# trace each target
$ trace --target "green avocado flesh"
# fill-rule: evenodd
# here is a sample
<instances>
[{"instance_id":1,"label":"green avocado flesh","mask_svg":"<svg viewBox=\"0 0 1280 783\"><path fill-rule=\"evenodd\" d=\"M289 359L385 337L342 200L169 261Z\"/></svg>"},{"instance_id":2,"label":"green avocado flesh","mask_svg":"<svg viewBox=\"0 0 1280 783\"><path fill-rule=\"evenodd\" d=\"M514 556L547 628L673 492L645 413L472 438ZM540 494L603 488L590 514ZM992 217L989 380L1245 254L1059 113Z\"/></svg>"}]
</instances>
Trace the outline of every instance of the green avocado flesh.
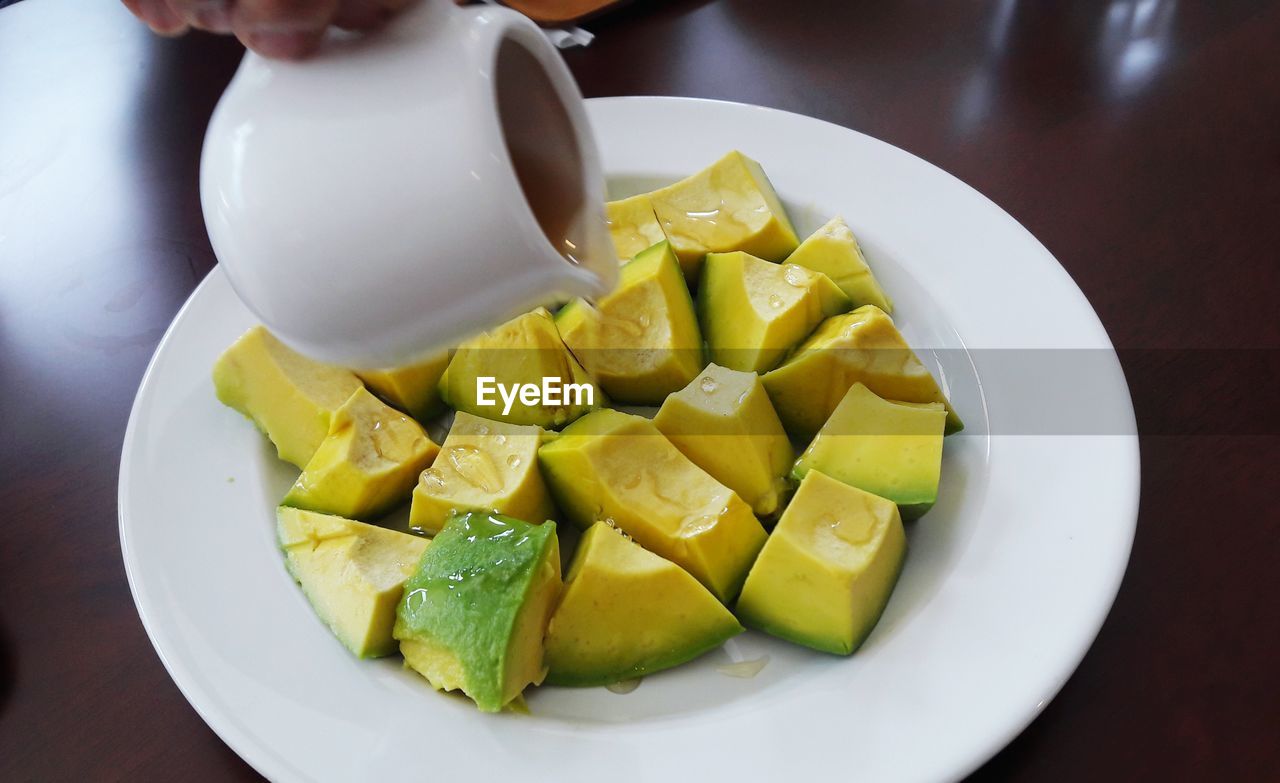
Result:
<instances>
[{"instance_id":1,"label":"green avocado flesh","mask_svg":"<svg viewBox=\"0 0 1280 783\"><path fill-rule=\"evenodd\" d=\"M440 450L415 420L387 405L361 387L333 415L329 434L317 449L284 499L282 505L350 517L378 516L408 498L421 472L430 464Z\"/></svg>"},{"instance_id":2,"label":"green avocado flesh","mask_svg":"<svg viewBox=\"0 0 1280 783\"><path fill-rule=\"evenodd\" d=\"M941 469L946 412L942 403L902 403L882 399L860 383L854 383L821 430L795 464L791 475L800 480L811 470L818 470L830 477L897 503L904 519L914 519L924 514L936 501Z\"/></svg>"},{"instance_id":3,"label":"green avocado flesh","mask_svg":"<svg viewBox=\"0 0 1280 783\"><path fill-rule=\"evenodd\" d=\"M665 240L647 249L621 268L619 286L592 306L580 298L569 303L556 314L555 323L564 342L613 401L637 405L659 405L666 396L687 384L704 366L702 339L693 305L677 259Z\"/></svg>"},{"instance_id":4,"label":"green avocado flesh","mask_svg":"<svg viewBox=\"0 0 1280 783\"><path fill-rule=\"evenodd\" d=\"M518 697L528 685L541 683L546 673L543 658L543 638L561 587L558 539L553 521L536 526L510 517L472 512L451 517L420 561L417 570L406 582L393 629L407 666L419 672L438 690L462 690L482 711L496 712Z\"/></svg>"},{"instance_id":5,"label":"green avocado flesh","mask_svg":"<svg viewBox=\"0 0 1280 783\"><path fill-rule=\"evenodd\" d=\"M547 683L578 686L605 685L650 674L684 663L712 649L744 630L731 613L702 585L679 566L642 548L605 522L597 522L583 535L566 579L559 606L551 619L546 640Z\"/></svg>"},{"instance_id":6,"label":"green avocado flesh","mask_svg":"<svg viewBox=\"0 0 1280 783\"><path fill-rule=\"evenodd\" d=\"M349 371L310 360L288 348L260 325L247 331L219 357L212 370L217 397L221 402L248 417L275 445L281 459L301 467L308 462L328 433L332 415L356 391L362 388L359 379Z\"/></svg>"},{"instance_id":7,"label":"green avocado flesh","mask_svg":"<svg viewBox=\"0 0 1280 783\"><path fill-rule=\"evenodd\" d=\"M758 376L750 372L740 372L711 364L684 389L667 397L653 420L654 425L690 460L751 505L757 515L768 516L778 510L790 487L785 477L792 466L794 451Z\"/></svg>"},{"instance_id":8,"label":"green avocado flesh","mask_svg":"<svg viewBox=\"0 0 1280 783\"><path fill-rule=\"evenodd\" d=\"M684 456L648 419L608 409L591 413L564 430L559 437L543 446L538 453L544 476L562 512L582 530L600 520L610 521L647 549L683 567L723 602L735 598L745 576L767 535L747 503Z\"/></svg>"},{"instance_id":9,"label":"green avocado flesh","mask_svg":"<svg viewBox=\"0 0 1280 783\"><path fill-rule=\"evenodd\" d=\"M378 657L395 653L397 644L392 634L397 604L401 599L404 582L413 572L430 540L344 518L281 506L277 511L277 537L285 556L288 571L299 584L318 616L357 657Z\"/></svg>"},{"instance_id":10,"label":"green avocado flesh","mask_svg":"<svg viewBox=\"0 0 1280 783\"><path fill-rule=\"evenodd\" d=\"M763 375L763 383L783 424L791 434L802 440L813 438L852 385L859 381L882 398L916 403L939 402L947 407L947 433L959 431L963 424L932 375L907 344L888 315L873 305L865 305L851 312L826 319L779 367Z\"/></svg>"},{"instance_id":11,"label":"green avocado flesh","mask_svg":"<svg viewBox=\"0 0 1280 783\"><path fill-rule=\"evenodd\" d=\"M835 217L804 240L796 250L787 258L787 262L820 272L829 277L851 301L854 307L869 304L877 306L888 313L892 313L892 304L874 276L854 235L842 217Z\"/></svg>"},{"instance_id":12,"label":"green avocado flesh","mask_svg":"<svg viewBox=\"0 0 1280 783\"><path fill-rule=\"evenodd\" d=\"M786 352L802 340L825 318L849 310L850 302L843 292L825 275L794 264L771 263L742 252L710 253L705 260L698 296L699 317L713 363L740 371L763 372L776 366Z\"/></svg>"},{"instance_id":13,"label":"green avocado flesh","mask_svg":"<svg viewBox=\"0 0 1280 783\"><path fill-rule=\"evenodd\" d=\"M562 342L550 313L543 307L511 320L468 341L458 348L440 380L441 396L449 406L481 417L513 423L552 428L561 427L603 403L603 394L594 388L595 382ZM571 404L526 404L517 400L505 414L502 399L496 393L490 395L493 405L481 405L477 393L477 378L490 377L495 383L512 389L524 384L542 385L545 379L553 379L562 387L567 384L592 385L591 404L587 404L585 396L575 395Z\"/></svg>"},{"instance_id":14,"label":"green avocado flesh","mask_svg":"<svg viewBox=\"0 0 1280 783\"><path fill-rule=\"evenodd\" d=\"M839 482L813 469L805 477L750 572L736 607L737 616L747 625L788 640L829 653L847 655L856 650L878 622L897 581L906 552L906 539L897 506L892 502Z\"/></svg>"}]
</instances>

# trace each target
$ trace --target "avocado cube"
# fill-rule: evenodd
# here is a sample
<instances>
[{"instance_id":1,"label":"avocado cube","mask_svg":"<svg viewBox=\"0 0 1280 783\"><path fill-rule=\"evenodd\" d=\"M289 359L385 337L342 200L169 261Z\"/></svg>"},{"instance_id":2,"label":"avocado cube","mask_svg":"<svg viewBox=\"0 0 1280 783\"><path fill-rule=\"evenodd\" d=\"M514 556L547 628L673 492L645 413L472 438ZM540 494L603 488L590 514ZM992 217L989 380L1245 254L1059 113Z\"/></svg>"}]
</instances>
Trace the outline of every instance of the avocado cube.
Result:
<instances>
[{"instance_id":1,"label":"avocado cube","mask_svg":"<svg viewBox=\"0 0 1280 783\"><path fill-rule=\"evenodd\" d=\"M334 413L329 433L284 499L282 505L346 517L369 517L384 513L408 497L421 472L432 462L439 450L415 420L388 406L362 387Z\"/></svg>"},{"instance_id":2,"label":"avocado cube","mask_svg":"<svg viewBox=\"0 0 1280 783\"><path fill-rule=\"evenodd\" d=\"M745 624L784 639L828 653L849 655L859 647L879 620L895 585L905 557L906 538L896 504L833 479L813 469L805 477L750 572L735 610Z\"/></svg>"},{"instance_id":3,"label":"avocado cube","mask_svg":"<svg viewBox=\"0 0 1280 783\"><path fill-rule=\"evenodd\" d=\"M787 262L820 272L829 277L851 301L854 308L871 303L888 313L892 313L892 302L875 278L854 234L842 217L836 216L803 241L795 251L787 258Z\"/></svg>"},{"instance_id":4,"label":"avocado cube","mask_svg":"<svg viewBox=\"0 0 1280 783\"><path fill-rule=\"evenodd\" d=\"M276 446L280 458L301 468L308 462L328 433L332 415L361 385L359 379L347 370L313 361L287 347L260 325L246 332L218 358L212 370L217 399L249 418Z\"/></svg>"},{"instance_id":5,"label":"avocado cube","mask_svg":"<svg viewBox=\"0 0 1280 783\"><path fill-rule=\"evenodd\" d=\"M744 501L684 456L648 419L609 409L589 413L540 449L539 458L543 473L562 512L582 530L601 520L612 522L645 548L682 566L724 603L738 594L744 578L767 534Z\"/></svg>"},{"instance_id":6,"label":"avocado cube","mask_svg":"<svg viewBox=\"0 0 1280 783\"><path fill-rule=\"evenodd\" d=\"M501 515L472 512L451 517L419 562L417 571L406 582L393 629L406 665L426 678L438 691L462 690L484 712L497 712L518 697L528 685L541 683L546 675L542 642L561 587L559 549L554 521L535 525Z\"/></svg>"},{"instance_id":7,"label":"avocado cube","mask_svg":"<svg viewBox=\"0 0 1280 783\"><path fill-rule=\"evenodd\" d=\"M936 500L940 476L946 413L945 406L940 403L908 403L884 400L860 383L855 383L795 464L792 475L800 480L811 470L817 470L830 477L897 503L903 519L917 519L931 508Z\"/></svg>"},{"instance_id":8,"label":"avocado cube","mask_svg":"<svg viewBox=\"0 0 1280 783\"><path fill-rule=\"evenodd\" d=\"M705 254L740 250L769 261L781 261L798 246L798 239L784 208L760 165L738 151L732 151L706 169L648 194L663 231L671 243L689 280L695 282Z\"/></svg>"},{"instance_id":9,"label":"avocado cube","mask_svg":"<svg viewBox=\"0 0 1280 783\"><path fill-rule=\"evenodd\" d=\"M772 369L781 361L786 352L805 338L826 318L848 310L850 303L842 291L825 275L793 264L775 264L741 252L711 253L706 257L698 296L699 314L712 361L730 369L758 373Z\"/></svg>"},{"instance_id":10,"label":"avocado cube","mask_svg":"<svg viewBox=\"0 0 1280 783\"><path fill-rule=\"evenodd\" d=\"M702 339L693 303L674 253L665 241L646 249L621 268L619 286L592 306L580 298L569 303L556 314L555 322L562 340L613 401L637 405L658 405L669 394L685 386L704 366Z\"/></svg>"},{"instance_id":11,"label":"avocado cube","mask_svg":"<svg viewBox=\"0 0 1280 783\"><path fill-rule=\"evenodd\" d=\"M682 664L714 648L744 630L737 620L705 587L677 565L643 548L605 522L597 522L583 534L566 578L558 608L552 616L546 638L547 683L576 686L604 685L647 675Z\"/></svg>"},{"instance_id":12,"label":"avocado cube","mask_svg":"<svg viewBox=\"0 0 1280 783\"><path fill-rule=\"evenodd\" d=\"M763 376L763 383L784 426L795 437L806 440L814 436L853 384L859 381L882 398L916 403L939 402L947 407L947 428L949 433L962 430L963 424L932 375L907 344L886 313L875 305L864 305L851 312L827 319L778 367Z\"/></svg>"},{"instance_id":13,"label":"avocado cube","mask_svg":"<svg viewBox=\"0 0 1280 783\"><path fill-rule=\"evenodd\" d=\"M792 465L794 451L758 376L750 372L740 372L711 364L685 388L667 398L652 421L658 430L690 460L750 504L757 515L767 516L777 512L789 489L786 476Z\"/></svg>"},{"instance_id":14,"label":"avocado cube","mask_svg":"<svg viewBox=\"0 0 1280 783\"><path fill-rule=\"evenodd\" d=\"M550 312L543 308L537 308L467 341L457 349L440 381L441 396L450 407L479 416L515 424L533 425L546 428L561 427L603 403L603 395L593 387L595 382L569 351L560 338ZM564 390L568 384L592 386L589 404L585 394L574 394L568 403L561 396L558 403L525 404L518 401L505 413L502 401L493 396L490 405L481 404L477 388L477 378L492 378L495 386L518 388L525 385L543 385L548 378Z\"/></svg>"},{"instance_id":15,"label":"avocado cube","mask_svg":"<svg viewBox=\"0 0 1280 783\"><path fill-rule=\"evenodd\" d=\"M419 421L424 421L441 412L444 406L439 393L439 381L449 363L449 356L447 352L418 363L392 369L356 371L357 376L363 381L366 387L392 406L407 413Z\"/></svg>"},{"instance_id":16,"label":"avocado cube","mask_svg":"<svg viewBox=\"0 0 1280 783\"><path fill-rule=\"evenodd\" d=\"M606 203L605 210L610 234L619 260L630 259L652 245L665 241L666 237L655 214L653 206L647 194L640 194L631 197Z\"/></svg>"},{"instance_id":17,"label":"avocado cube","mask_svg":"<svg viewBox=\"0 0 1280 783\"><path fill-rule=\"evenodd\" d=\"M537 451L547 433L533 425L517 425L483 419L464 412L457 412L449 433L431 467L423 471L413 492L409 523L412 527L435 535L455 511L491 511L534 523L540 523L555 516L555 510L537 462Z\"/></svg>"},{"instance_id":18,"label":"avocado cube","mask_svg":"<svg viewBox=\"0 0 1280 783\"><path fill-rule=\"evenodd\" d=\"M392 634L396 608L401 598L404 581L412 574L429 543L427 539L343 518L281 506L277 511L277 533L289 573L298 583L318 616L353 654L362 658L390 655L396 651L397 643Z\"/></svg>"}]
</instances>

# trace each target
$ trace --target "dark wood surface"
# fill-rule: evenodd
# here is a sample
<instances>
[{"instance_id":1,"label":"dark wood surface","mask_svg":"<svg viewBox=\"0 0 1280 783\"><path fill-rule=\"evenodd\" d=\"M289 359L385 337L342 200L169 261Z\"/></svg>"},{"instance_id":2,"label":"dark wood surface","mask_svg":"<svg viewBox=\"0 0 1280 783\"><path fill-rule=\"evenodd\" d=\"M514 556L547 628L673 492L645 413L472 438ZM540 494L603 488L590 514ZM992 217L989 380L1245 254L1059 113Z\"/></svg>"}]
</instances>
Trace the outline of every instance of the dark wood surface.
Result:
<instances>
[{"instance_id":1,"label":"dark wood surface","mask_svg":"<svg viewBox=\"0 0 1280 783\"><path fill-rule=\"evenodd\" d=\"M1141 515L1133 558L1114 610L1078 671L1037 721L975 776L980 780L1274 780L1280 777L1280 633L1277 625L1280 439L1277 412L1280 342L1280 3L1221 0L917 2L638 2L588 26L599 36L591 48L566 55L587 95L670 94L747 101L813 115L883 138L952 171L1008 210L1051 249L1087 294L1122 353L1143 434ZM166 41L151 36L108 0L28 0L0 11L0 510L0 781L253 779L254 775L202 722L170 681L143 633L126 585L117 538L116 485L120 446L135 388L165 325L213 263L197 202L197 162L204 124L240 53L233 41L202 35Z\"/></svg>"}]
</instances>

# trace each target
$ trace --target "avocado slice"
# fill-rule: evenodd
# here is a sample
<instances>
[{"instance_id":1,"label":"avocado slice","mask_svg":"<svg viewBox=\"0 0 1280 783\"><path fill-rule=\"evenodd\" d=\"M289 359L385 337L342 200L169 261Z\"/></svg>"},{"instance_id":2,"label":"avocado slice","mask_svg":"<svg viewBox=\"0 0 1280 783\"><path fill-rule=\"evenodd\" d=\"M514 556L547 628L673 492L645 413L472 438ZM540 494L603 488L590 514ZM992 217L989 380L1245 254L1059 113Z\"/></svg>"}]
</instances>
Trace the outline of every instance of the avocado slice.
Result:
<instances>
[{"instance_id":1,"label":"avocado slice","mask_svg":"<svg viewBox=\"0 0 1280 783\"><path fill-rule=\"evenodd\" d=\"M247 331L218 358L213 369L213 379L218 400L249 418L276 446L280 458L301 468L308 462L328 433L332 415L361 385L359 379L347 370L313 361L290 349L259 325Z\"/></svg>"},{"instance_id":2,"label":"avocado slice","mask_svg":"<svg viewBox=\"0 0 1280 783\"><path fill-rule=\"evenodd\" d=\"M910 402L942 402L947 408L947 432L958 432L964 425L933 377L911 349L886 313L874 305L864 305L849 313L826 319L779 367L763 375L763 383L784 426L794 436L807 441L818 431L853 383L861 382L878 395L888 399Z\"/></svg>"},{"instance_id":3,"label":"avocado slice","mask_svg":"<svg viewBox=\"0 0 1280 783\"><path fill-rule=\"evenodd\" d=\"M407 413L419 421L424 421L440 413L444 407L439 392L439 381L449 363L449 356L446 352L422 362L398 368L363 371L355 371L357 375L372 392L394 407Z\"/></svg>"},{"instance_id":4,"label":"avocado slice","mask_svg":"<svg viewBox=\"0 0 1280 783\"><path fill-rule=\"evenodd\" d=\"M833 218L803 241L787 259L789 263L795 264L827 275L851 301L854 307L870 304L877 306L887 313L892 313L892 302L874 276L855 236L843 218L838 216Z\"/></svg>"},{"instance_id":5,"label":"avocado slice","mask_svg":"<svg viewBox=\"0 0 1280 783\"><path fill-rule=\"evenodd\" d=\"M541 307L513 319L466 342L457 349L440 381L441 396L449 406L475 415L516 424L534 425L547 428L559 428L604 403L603 396L594 386L594 381L563 344L549 311ZM517 402L504 415L502 402L495 397L496 405L480 405L477 400L477 379L481 377L490 377L498 384L512 388L522 384L541 384L545 378L557 379L563 384L587 384L593 386L592 405L575 397L575 404L544 404L528 405Z\"/></svg>"},{"instance_id":6,"label":"avocado slice","mask_svg":"<svg viewBox=\"0 0 1280 783\"><path fill-rule=\"evenodd\" d=\"M706 169L673 184L648 194L661 227L672 245L689 280L696 281L703 257L708 253L740 250L769 261L781 261L798 246L798 239L784 208L760 165L738 151L732 151Z\"/></svg>"},{"instance_id":7,"label":"avocado slice","mask_svg":"<svg viewBox=\"0 0 1280 783\"><path fill-rule=\"evenodd\" d=\"M387 511L408 497L419 475L440 451L415 420L388 406L361 387L334 414L329 433L283 500L281 505L348 517L371 517Z\"/></svg>"},{"instance_id":8,"label":"avocado slice","mask_svg":"<svg viewBox=\"0 0 1280 783\"><path fill-rule=\"evenodd\" d=\"M582 299L573 300L558 312L554 318L560 337L613 401L638 405L658 405L669 394L685 386L704 366L702 339L692 301L675 255L665 240L643 251L621 268L618 288L598 301L594 308Z\"/></svg>"},{"instance_id":9,"label":"avocado slice","mask_svg":"<svg viewBox=\"0 0 1280 783\"><path fill-rule=\"evenodd\" d=\"M757 375L751 372L739 372L712 363L690 384L664 401L653 421L658 430L690 460L750 504L757 515L767 516L777 511L789 490L789 484L785 477L791 468L795 452Z\"/></svg>"},{"instance_id":10,"label":"avocado slice","mask_svg":"<svg viewBox=\"0 0 1280 783\"><path fill-rule=\"evenodd\" d=\"M462 690L484 712L497 712L519 696L527 685L541 683L547 672L543 659L543 639L561 587L559 550L554 521L536 525L501 515L473 512L452 516L420 560L417 571L406 582L393 630L407 665L422 675L438 690Z\"/></svg>"},{"instance_id":11,"label":"avocado slice","mask_svg":"<svg viewBox=\"0 0 1280 783\"><path fill-rule=\"evenodd\" d=\"M640 194L631 197L606 203L605 209L609 230L619 260L631 259L645 249L659 242L665 241L666 237L655 214L653 206L647 194Z\"/></svg>"},{"instance_id":12,"label":"avocado slice","mask_svg":"<svg viewBox=\"0 0 1280 783\"><path fill-rule=\"evenodd\" d=\"M774 368L789 350L811 333L825 318L848 311L850 304L843 292L825 275L793 264L775 264L742 252L707 254L698 295L699 315L712 361L730 369L760 373Z\"/></svg>"},{"instance_id":13,"label":"avocado slice","mask_svg":"<svg viewBox=\"0 0 1280 783\"><path fill-rule=\"evenodd\" d=\"M646 550L605 522L596 522L583 535L567 575L560 602L549 624L545 643L548 684L582 686L605 685L650 674L685 663L715 648L744 629L737 620L710 592L679 566Z\"/></svg>"},{"instance_id":14,"label":"avocado slice","mask_svg":"<svg viewBox=\"0 0 1280 783\"><path fill-rule=\"evenodd\" d=\"M277 537L285 556L288 571L301 588L319 617L352 653L362 658L390 655L396 651L397 643L392 634L396 608L401 598L404 582L413 572L430 540L340 517L280 506L277 510Z\"/></svg>"},{"instance_id":15,"label":"avocado slice","mask_svg":"<svg viewBox=\"0 0 1280 783\"><path fill-rule=\"evenodd\" d=\"M903 519L917 519L930 509L936 500L940 476L946 413L942 403L909 403L884 400L860 383L854 383L817 435L794 465L792 476L800 480L811 470L817 470L830 477L897 503Z\"/></svg>"},{"instance_id":16,"label":"avocado slice","mask_svg":"<svg viewBox=\"0 0 1280 783\"><path fill-rule=\"evenodd\" d=\"M905 534L897 506L892 502L843 483L812 469L804 478L748 576L735 611L745 624L778 637L825 652L848 655L859 647L877 623L897 581L906 552Z\"/></svg>"},{"instance_id":17,"label":"avocado slice","mask_svg":"<svg viewBox=\"0 0 1280 783\"><path fill-rule=\"evenodd\" d=\"M648 419L607 408L589 414L565 429L558 438L542 446L538 454L543 473L562 512L582 530L601 520L611 521L647 549L684 567L724 603L736 596L746 575L767 534L744 501L684 456Z\"/></svg>"},{"instance_id":18,"label":"avocado slice","mask_svg":"<svg viewBox=\"0 0 1280 783\"><path fill-rule=\"evenodd\" d=\"M511 424L484 419L464 412L457 412L449 433L431 467L423 472L413 493L409 525L435 535L455 511L491 511L538 523L555 517L555 510L537 464L537 452L547 433L536 426Z\"/></svg>"}]
</instances>

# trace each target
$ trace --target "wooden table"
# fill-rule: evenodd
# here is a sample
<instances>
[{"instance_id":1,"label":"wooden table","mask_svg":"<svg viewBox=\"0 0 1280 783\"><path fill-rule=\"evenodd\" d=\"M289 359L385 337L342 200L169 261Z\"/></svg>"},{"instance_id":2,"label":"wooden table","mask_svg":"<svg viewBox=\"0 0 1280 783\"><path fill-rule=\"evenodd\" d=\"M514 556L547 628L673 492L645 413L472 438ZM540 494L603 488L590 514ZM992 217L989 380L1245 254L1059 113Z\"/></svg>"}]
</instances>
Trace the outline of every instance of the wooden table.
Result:
<instances>
[{"instance_id":1,"label":"wooden table","mask_svg":"<svg viewBox=\"0 0 1280 783\"><path fill-rule=\"evenodd\" d=\"M586 95L671 94L754 102L823 118L882 138L954 172L1008 210L1052 250L1090 298L1122 354L1142 432L1142 518L1130 568L1111 616L1079 670L1036 722L975 776L984 780L1275 780L1280 773L1280 638L1277 634L1280 408L1280 2L1143 0L1107 2L771 2L644 2L587 26L599 36L591 48L566 55ZM0 11L0 507L7 516L0 528L0 781L253 779L254 774L204 725L170 681L143 633L126 585L117 538L116 487L119 450L133 393L160 335L184 299L214 264L197 202L197 163L204 123L241 54L234 42L200 34L176 41L155 39L108 0L30 0Z\"/></svg>"}]
</instances>

